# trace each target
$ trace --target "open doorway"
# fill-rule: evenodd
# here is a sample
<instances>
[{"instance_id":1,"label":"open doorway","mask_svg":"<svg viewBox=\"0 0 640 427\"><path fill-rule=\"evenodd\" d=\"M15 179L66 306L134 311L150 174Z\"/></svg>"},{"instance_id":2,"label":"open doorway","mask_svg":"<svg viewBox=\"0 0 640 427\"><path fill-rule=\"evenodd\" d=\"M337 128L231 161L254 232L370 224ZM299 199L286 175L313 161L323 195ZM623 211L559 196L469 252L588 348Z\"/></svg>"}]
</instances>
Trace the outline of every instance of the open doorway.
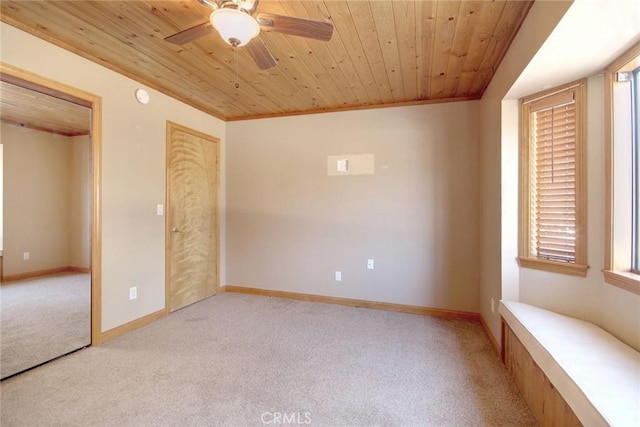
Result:
<instances>
[{"instance_id":1,"label":"open doorway","mask_svg":"<svg viewBox=\"0 0 640 427\"><path fill-rule=\"evenodd\" d=\"M100 168L100 98L3 64L0 69L1 137L3 160L2 220L0 250L2 286L0 286L2 349L1 377L6 378L86 346L100 344L100 233L99 198Z\"/></svg>"}]
</instances>

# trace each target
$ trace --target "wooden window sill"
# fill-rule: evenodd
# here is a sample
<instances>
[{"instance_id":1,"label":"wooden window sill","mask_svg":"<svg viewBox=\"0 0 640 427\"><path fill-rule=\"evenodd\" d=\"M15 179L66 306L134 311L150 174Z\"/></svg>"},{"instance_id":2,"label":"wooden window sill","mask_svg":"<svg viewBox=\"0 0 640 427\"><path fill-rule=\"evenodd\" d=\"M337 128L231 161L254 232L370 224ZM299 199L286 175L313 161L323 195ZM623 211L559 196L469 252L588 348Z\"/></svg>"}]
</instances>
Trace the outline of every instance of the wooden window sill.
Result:
<instances>
[{"instance_id":1,"label":"wooden window sill","mask_svg":"<svg viewBox=\"0 0 640 427\"><path fill-rule=\"evenodd\" d=\"M633 293L640 295L640 275L630 272L624 271L620 271L604 270L604 278L606 283L616 286Z\"/></svg>"},{"instance_id":2,"label":"wooden window sill","mask_svg":"<svg viewBox=\"0 0 640 427\"><path fill-rule=\"evenodd\" d=\"M534 269L556 273L585 277L588 269L588 265L580 264L575 264L530 258L522 257L518 257L518 263L520 267Z\"/></svg>"}]
</instances>

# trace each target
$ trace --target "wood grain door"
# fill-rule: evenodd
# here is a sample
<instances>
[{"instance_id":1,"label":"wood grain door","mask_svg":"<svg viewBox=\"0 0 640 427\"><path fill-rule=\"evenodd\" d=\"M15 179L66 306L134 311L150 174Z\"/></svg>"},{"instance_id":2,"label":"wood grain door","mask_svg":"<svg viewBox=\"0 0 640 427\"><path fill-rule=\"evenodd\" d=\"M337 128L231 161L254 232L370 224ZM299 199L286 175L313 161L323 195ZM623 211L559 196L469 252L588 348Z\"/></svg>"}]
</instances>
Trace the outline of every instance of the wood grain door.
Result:
<instances>
[{"instance_id":1,"label":"wood grain door","mask_svg":"<svg viewBox=\"0 0 640 427\"><path fill-rule=\"evenodd\" d=\"M166 306L169 311L174 311L215 294L218 288L219 254L218 208L219 152L219 140L215 138L170 122L167 122L167 204L166 233L167 237L166 258Z\"/></svg>"}]
</instances>

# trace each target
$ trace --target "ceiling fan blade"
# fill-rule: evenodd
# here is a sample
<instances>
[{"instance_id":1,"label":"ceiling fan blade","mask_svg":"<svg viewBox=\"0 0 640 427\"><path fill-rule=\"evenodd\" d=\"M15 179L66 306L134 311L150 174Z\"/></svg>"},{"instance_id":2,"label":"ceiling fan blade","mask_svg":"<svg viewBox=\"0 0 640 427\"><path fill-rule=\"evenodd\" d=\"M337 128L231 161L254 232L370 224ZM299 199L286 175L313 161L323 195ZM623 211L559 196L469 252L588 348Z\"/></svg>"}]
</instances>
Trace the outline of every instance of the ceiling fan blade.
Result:
<instances>
[{"instance_id":1,"label":"ceiling fan blade","mask_svg":"<svg viewBox=\"0 0 640 427\"><path fill-rule=\"evenodd\" d=\"M217 0L198 0L199 2L200 3L209 8L215 10L219 7L216 1Z\"/></svg>"},{"instance_id":2,"label":"ceiling fan blade","mask_svg":"<svg viewBox=\"0 0 640 427\"><path fill-rule=\"evenodd\" d=\"M269 31L315 39L323 41L329 41L332 37L334 26L330 21L280 15L265 13L258 14L257 20L260 25L262 30Z\"/></svg>"},{"instance_id":3,"label":"ceiling fan blade","mask_svg":"<svg viewBox=\"0 0 640 427\"><path fill-rule=\"evenodd\" d=\"M267 69L277 66L276 62L268 48L260 38L253 38L245 47L245 48L261 71Z\"/></svg>"},{"instance_id":4,"label":"ceiling fan blade","mask_svg":"<svg viewBox=\"0 0 640 427\"><path fill-rule=\"evenodd\" d=\"M197 39L208 35L212 33L214 29L210 21L207 21L179 32L170 36L166 37L164 40L173 44L182 45Z\"/></svg>"}]
</instances>

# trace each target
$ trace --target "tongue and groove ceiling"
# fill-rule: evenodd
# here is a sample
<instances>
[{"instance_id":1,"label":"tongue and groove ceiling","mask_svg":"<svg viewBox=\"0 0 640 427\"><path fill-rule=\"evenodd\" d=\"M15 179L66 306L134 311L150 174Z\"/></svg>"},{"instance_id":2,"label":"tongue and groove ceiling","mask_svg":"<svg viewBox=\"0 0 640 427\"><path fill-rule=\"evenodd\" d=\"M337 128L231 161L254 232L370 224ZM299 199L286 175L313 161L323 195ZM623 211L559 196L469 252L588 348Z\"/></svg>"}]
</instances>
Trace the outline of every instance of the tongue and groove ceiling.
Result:
<instances>
[{"instance_id":1,"label":"tongue and groove ceiling","mask_svg":"<svg viewBox=\"0 0 640 427\"><path fill-rule=\"evenodd\" d=\"M70 137L90 134L91 109L87 107L27 88L4 81L0 81L0 122L33 129L39 131L57 134Z\"/></svg>"},{"instance_id":2,"label":"tongue and groove ceiling","mask_svg":"<svg viewBox=\"0 0 640 427\"><path fill-rule=\"evenodd\" d=\"M233 49L223 41L216 32L180 47L164 41L165 37L207 20L212 10L195 0L171 1L0 1L0 20L105 66L221 119L230 120L397 105L476 99L481 97L531 6L533 1L400 1L390 0L260 1L256 11L331 20L336 27L331 41L324 42L264 31L259 35L277 60L277 67L261 71L241 47L237 52L237 75Z\"/></svg>"}]
</instances>

